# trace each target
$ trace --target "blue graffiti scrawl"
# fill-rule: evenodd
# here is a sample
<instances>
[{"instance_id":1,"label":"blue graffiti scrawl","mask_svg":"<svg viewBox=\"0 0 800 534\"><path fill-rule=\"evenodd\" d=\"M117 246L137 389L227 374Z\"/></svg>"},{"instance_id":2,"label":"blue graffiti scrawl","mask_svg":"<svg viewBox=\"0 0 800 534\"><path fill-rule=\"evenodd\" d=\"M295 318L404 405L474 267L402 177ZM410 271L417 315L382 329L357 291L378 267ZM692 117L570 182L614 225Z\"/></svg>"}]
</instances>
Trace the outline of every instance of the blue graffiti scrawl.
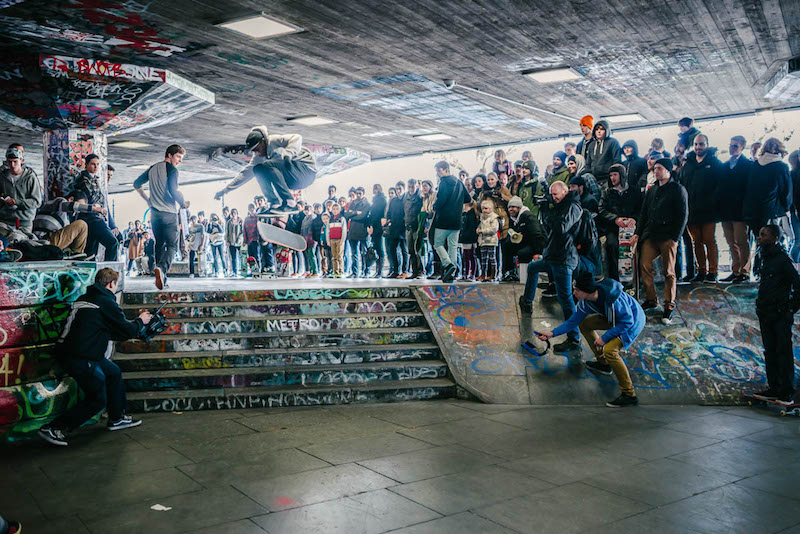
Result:
<instances>
[{"instance_id":1,"label":"blue graffiti scrawl","mask_svg":"<svg viewBox=\"0 0 800 534\"><path fill-rule=\"evenodd\" d=\"M352 82L312 89L313 94L325 96L336 100L352 102L365 107L378 107L385 110L420 119L462 127L474 128L489 132L501 133L499 125L515 128L535 128L545 126L543 123L529 118L516 118L466 96L455 92L419 74L407 73Z\"/></svg>"}]
</instances>

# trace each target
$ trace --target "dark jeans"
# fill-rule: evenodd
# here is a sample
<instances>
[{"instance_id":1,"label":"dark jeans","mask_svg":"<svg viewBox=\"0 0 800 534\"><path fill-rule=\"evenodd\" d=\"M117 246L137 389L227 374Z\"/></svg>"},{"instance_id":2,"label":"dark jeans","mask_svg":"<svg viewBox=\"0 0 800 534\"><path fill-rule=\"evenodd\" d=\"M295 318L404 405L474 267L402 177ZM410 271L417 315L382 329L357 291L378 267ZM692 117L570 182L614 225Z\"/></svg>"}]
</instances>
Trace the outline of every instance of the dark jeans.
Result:
<instances>
[{"instance_id":1,"label":"dark jeans","mask_svg":"<svg viewBox=\"0 0 800 534\"><path fill-rule=\"evenodd\" d=\"M347 239L351 253L351 274L355 277L366 277L368 272L367 259L366 255L367 247L367 243L366 239L360 240L355 240Z\"/></svg>"},{"instance_id":2,"label":"dark jeans","mask_svg":"<svg viewBox=\"0 0 800 534\"><path fill-rule=\"evenodd\" d=\"M229 245L229 252L231 259L231 271L234 277L239 274L240 266L240 247L235 245Z\"/></svg>"},{"instance_id":3,"label":"dark jeans","mask_svg":"<svg viewBox=\"0 0 800 534\"><path fill-rule=\"evenodd\" d=\"M779 395L791 394L794 390L794 361L792 349L792 332L793 316L787 312L781 315L766 315L758 314L764 350L767 379L770 389Z\"/></svg>"},{"instance_id":4,"label":"dark jeans","mask_svg":"<svg viewBox=\"0 0 800 534\"><path fill-rule=\"evenodd\" d=\"M515 265L514 258L519 258L519 263L530 263L533 257L533 250L530 246L526 246L521 243L515 244L509 239L501 242L502 255L503 273L515 272Z\"/></svg>"},{"instance_id":5,"label":"dark jeans","mask_svg":"<svg viewBox=\"0 0 800 534\"><path fill-rule=\"evenodd\" d=\"M616 230L609 231L605 236L606 240L604 248L606 255L606 266L608 277L615 280L619 281L619 234L618 227L615 226Z\"/></svg>"},{"instance_id":6,"label":"dark jeans","mask_svg":"<svg viewBox=\"0 0 800 534\"><path fill-rule=\"evenodd\" d=\"M528 264L528 275L524 292L524 298L526 302L533 303L538 283L539 273L544 272L548 273L556 288L557 296L565 321L570 318L575 311L575 304L572 295L572 283L573 269L568 266L549 264L543 258ZM579 330L576 328L567 334L570 339L579 340Z\"/></svg>"},{"instance_id":7,"label":"dark jeans","mask_svg":"<svg viewBox=\"0 0 800 534\"><path fill-rule=\"evenodd\" d=\"M373 227L373 233L371 237L373 247L377 253L376 268L376 276L378 277L382 276L384 264L385 253L384 248L382 228L379 226L377 227Z\"/></svg>"},{"instance_id":8,"label":"dark jeans","mask_svg":"<svg viewBox=\"0 0 800 534\"><path fill-rule=\"evenodd\" d=\"M151 211L151 220L155 242L155 246L156 266L160 268L165 276L167 274L178 249L178 217L176 213L163 212L153 209Z\"/></svg>"},{"instance_id":9,"label":"dark jeans","mask_svg":"<svg viewBox=\"0 0 800 534\"><path fill-rule=\"evenodd\" d=\"M262 271L274 271L275 267L274 247L272 243L268 243L260 245L261 257L261 267Z\"/></svg>"},{"instance_id":10,"label":"dark jeans","mask_svg":"<svg viewBox=\"0 0 800 534\"><path fill-rule=\"evenodd\" d=\"M694 258L694 252L693 243L687 227L684 231L682 238L682 243L678 243L675 265L675 271L676 279L680 281L684 263L685 265L686 277L694 277L696 274L696 268Z\"/></svg>"},{"instance_id":11,"label":"dark jeans","mask_svg":"<svg viewBox=\"0 0 800 534\"><path fill-rule=\"evenodd\" d=\"M198 255L203 253L194 250L189 250L189 272L191 275L195 274L195 260L200 256ZM202 271L201 274L203 274Z\"/></svg>"},{"instance_id":12,"label":"dark jeans","mask_svg":"<svg viewBox=\"0 0 800 534\"><path fill-rule=\"evenodd\" d=\"M422 262L420 256L420 252L425 250L422 241L424 238L425 234L420 235L420 232L416 229L412 227L407 227L405 234L405 242L407 243L410 260L410 265L412 270L412 274L417 275L422 274Z\"/></svg>"},{"instance_id":13,"label":"dark jeans","mask_svg":"<svg viewBox=\"0 0 800 534\"><path fill-rule=\"evenodd\" d=\"M316 178L316 172L304 163L293 160L288 161L281 158L274 158L264 163L254 166L253 171L260 186L268 202L272 205L278 205L294 198L291 191L304 189L312 184Z\"/></svg>"},{"instance_id":14,"label":"dark jeans","mask_svg":"<svg viewBox=\"0 0 800 534\"><path fill-rule=\"evenodd\" d=\"M388 256L389 268L389 275L396 275L400 273L401 262L398 255L402 253L400 249L400 237L397 235L387 234L386 241L386 255Z\"/></svg>"},{"instance_id":15,"label":"dark jeans","mask_svg":"<svg viewBox=\"0 0 800 534\"><path fill-rule=\"evenodd\" d=\"M223 249L223 244L217 245L211 245L212 251L213 265L215 274L219 274L219 269L217 261L219 258L219 262L221 265L223 273L226 269L225 259L225 255Z\"/></svg>"},{"instance_id":16,"label":"dark jeans","mask_svg":"<svg viewBox=\"0 0 800 534\"><path fill-rule=\"evenodd\" d=\"M80 217L87 225L88 230L87 243L85 251L87 255L96 255L100 244L105 248L104 261L117 261L119 242L109 228L106 220L94 213L89 213Z\"/></svg>"},{"instance_id":17,"label":"dark jeans","mask_svg":"<svg viewBox=\"0 0 800 534\"><path fill-rule=\"evenodd\" d=\"M108 359L104 358L100 361L86 360L70 360L66 366L66 370L84 392L85 396L79 403L55 419L50 425L53 428L68 432L77 428L107 407L110 422L116 422L123 416L126 402L126 392L120 369L115 363Z\"/></svg>"},{"instance_id":18,"label":"dark jeans","mask_svg":"<svg viewBox=\"0 0 800 534\"><path fill-rule=\"evenodd\" d=\"M409 270L410 259L408 247L404 235L401 235L399 239L400 239L401 258L400 265L400 273L407 273Z\"/></svg>"},{"instance_id":19,"label":"dark jeans","mask_svg":"<svg viewBox=\"0 0 800 534\"><path fill-rule=\"evenodd\" d=\"M254 241L247 244L247 251L248 257L254 257L256 264L256 269L260 272L262 262L260 252L260 247L258 242Z\"/></svg>"}]
</instances>

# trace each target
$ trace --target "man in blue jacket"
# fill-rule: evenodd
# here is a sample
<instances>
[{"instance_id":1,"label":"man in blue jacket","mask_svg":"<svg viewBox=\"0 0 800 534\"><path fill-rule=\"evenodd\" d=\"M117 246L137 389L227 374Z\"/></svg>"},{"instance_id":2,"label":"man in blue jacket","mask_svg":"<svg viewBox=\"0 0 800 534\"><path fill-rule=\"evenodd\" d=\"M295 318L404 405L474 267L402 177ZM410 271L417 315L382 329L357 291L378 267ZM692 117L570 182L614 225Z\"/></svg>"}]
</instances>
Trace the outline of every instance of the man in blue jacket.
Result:
<instances>
[{"instance_id":1,"label":"man in blue jacket","mask_svg":"<svg viewBox=\"0 0 800 534\"><path fill-rule=\"evenodd\" d=\"M621 395L614 400L605 404L610 407L637 406L638 400L628 370L620 354L621 349L627 350L642 331L646 320L643 309L635 299L624 291L620 282L609 278L595 283L592 273L586 273L576 282L573 294L579 301L576 312L551 332L538 333L538 337L543 340L569 332L577 326L595 354L597 362L585 362L586 367L599 374L615 375L620 385ZM602 336L597 335L596 330L606 330Z\"/></svg>"}]
</instances>

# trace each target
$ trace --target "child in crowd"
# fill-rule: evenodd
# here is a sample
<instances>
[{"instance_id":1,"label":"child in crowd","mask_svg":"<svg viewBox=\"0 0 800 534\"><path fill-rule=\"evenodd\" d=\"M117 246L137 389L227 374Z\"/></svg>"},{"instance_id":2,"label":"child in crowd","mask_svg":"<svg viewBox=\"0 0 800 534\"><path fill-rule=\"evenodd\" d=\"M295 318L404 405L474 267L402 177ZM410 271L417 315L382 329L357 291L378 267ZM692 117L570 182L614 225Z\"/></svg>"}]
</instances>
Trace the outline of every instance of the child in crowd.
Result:
<instances>
[{"instance_id":1,"label":"child in crowd","mask_svg":"<svg viewBox=\"0 0 800 534\"><path fill-rule=\"evenodd\" d=\"M500 227L499 218L495 210L495 205L491 200L487 199L481 202L481 219L477 230L482 272L482 276L477 280L482 281L494 281L497 275L497 247L499 242L498 235Z\"/></svg>"},{"instance_id":2,"label":"child in crowd","mask_svg":"<svg viewBox=\"0 0 800 534\"><path fill-rule=\"evenodd\" d=\"M328 242L331 249L334 277L339 278L344 278L344 245L347 235L347 222L342 214L341 206L337 204L332 206L332 212L328 224L326 225Z\"/></svg>"},{"instance_id":3,"label":"child in crowd","mask_svg":"<svg viewBox=\"0 0 800 534\"><path fill-rule=\"evenodd\" d=\"M459 242L462 246L463 256L462 281L474 281L477 276L479 271L476 256L476 251L478 239L478 231L479 219L471 203L463 205L462 222L462 227L459 236Z\"/></svg>"}]
</instances>

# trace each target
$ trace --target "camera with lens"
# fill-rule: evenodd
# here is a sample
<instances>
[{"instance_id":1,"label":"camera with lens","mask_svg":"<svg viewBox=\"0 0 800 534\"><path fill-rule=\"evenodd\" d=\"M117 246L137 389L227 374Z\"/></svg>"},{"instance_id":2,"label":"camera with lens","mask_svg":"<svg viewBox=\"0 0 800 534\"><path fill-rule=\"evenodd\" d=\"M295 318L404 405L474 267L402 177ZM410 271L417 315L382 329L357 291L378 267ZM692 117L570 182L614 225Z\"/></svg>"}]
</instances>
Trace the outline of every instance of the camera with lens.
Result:
<instances>
[{"instance_id":1,"label":"camera with lens","mask_svg":"<svg viewBox=\"0 0 800 534\"><path fill-rule=\"evenodd\" d=\"M141 337L142 340L146 342L150 341L153 337L163 332L166 328L167 319L161 310L167 303L163 303L156 311L152 313L152 317L149 323L145 327L144 333Z\"/></svg>"}]
</instances>

